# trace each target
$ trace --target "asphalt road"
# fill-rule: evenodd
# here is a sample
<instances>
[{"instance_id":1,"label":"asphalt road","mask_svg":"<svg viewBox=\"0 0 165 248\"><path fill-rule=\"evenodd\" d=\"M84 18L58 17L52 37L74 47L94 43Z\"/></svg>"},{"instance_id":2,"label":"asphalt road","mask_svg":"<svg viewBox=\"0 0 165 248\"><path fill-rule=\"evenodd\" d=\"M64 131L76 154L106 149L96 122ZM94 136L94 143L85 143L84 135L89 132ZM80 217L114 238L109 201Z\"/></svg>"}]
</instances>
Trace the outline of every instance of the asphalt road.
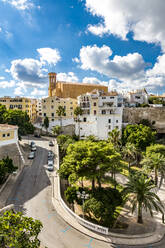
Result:
<instances>
[{"instance_id":1,"label":"asphalt road","mask_svg":"<svg viewBox=\"0 0 165 248\"><path fill-rule=\"evenodd\" d=\"M41 233L39 237L43 245L49 248L81 248L85 247L90 248L132 248L136 246L118 246L111 244L92 239L78 231L69 226L57 213L52 204L51 199L51 172L48 172L46 167L47 161L47 153L50 148L47 141L43 139L34 139L37 146L36 156L31 166L26 166L23 170L16 183L10 196L9 197L6 205L13 203L16 210L23 211L25 215L38 219L43 223L43 228ZM165 238L163 241L157 244L149 246L137 246L140 248L155 248L165 248Z\"/></svg>"}]
</instances>

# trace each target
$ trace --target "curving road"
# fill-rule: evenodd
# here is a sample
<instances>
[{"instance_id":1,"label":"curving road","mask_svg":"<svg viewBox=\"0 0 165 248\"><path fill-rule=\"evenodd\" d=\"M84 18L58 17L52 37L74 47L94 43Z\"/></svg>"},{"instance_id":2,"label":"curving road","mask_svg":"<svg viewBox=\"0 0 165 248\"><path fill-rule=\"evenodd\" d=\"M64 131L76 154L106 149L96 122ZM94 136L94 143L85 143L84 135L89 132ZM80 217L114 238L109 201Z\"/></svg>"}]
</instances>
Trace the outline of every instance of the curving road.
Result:
<instances>
[{"instance_id":1,"label":"curving road","mask_svg":"<svg viewBox=\"0 0 165 248\"><path fill-rule=\"evenodd\" d=\"M23 170L18 179L6 203L6 205L13 203L15 205L15 209L22 211L27 215L40 220L43 224L43 228L40 237L43 246L50 248L81 248L85 247L90 248L131 248L136 246L126 246L122 245L118 246L111 244L106 243L96 240L89 238L91 237L86 236L72 228L58 215L56 211L53 207L51 200L51 172L48 172L46 167L47 161L47 153L49 149L48 141L43 139L36 139L35 142L37 146L36 156L31 166L26 166ZM165 238L160 243L147 247L149 248L159 248L165 248ZM137 246L140 248L146 248L146 246Z\"/></svg>"}]
</instances>

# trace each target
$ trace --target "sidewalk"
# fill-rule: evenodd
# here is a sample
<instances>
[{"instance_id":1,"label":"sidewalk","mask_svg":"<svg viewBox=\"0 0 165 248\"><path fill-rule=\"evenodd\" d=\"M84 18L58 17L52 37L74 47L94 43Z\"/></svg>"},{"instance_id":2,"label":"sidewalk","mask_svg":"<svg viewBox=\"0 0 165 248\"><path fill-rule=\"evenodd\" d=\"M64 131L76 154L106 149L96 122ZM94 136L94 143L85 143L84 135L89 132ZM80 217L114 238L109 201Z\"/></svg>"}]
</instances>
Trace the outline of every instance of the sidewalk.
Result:
<instances>
[{"instance_id":1,"label":"sidewalk","mask_svg":"<svg viewBox=\"0 0 165 248\"><path fill-rule=\"evenodd\" d=\"M84 234L90 237L104 242L117 244L130 245L147 245L159 242L163 237L165 233L165 228L161 228L164 226L159 223L157 223L155 232L143 234L135 235L128 235L116 233L109 233L109 235L103 235L92 231L79 224L75 218L70 214L67 211L63 206L60 201L59 195L58 180L58 175L56 171L57 169L57 159L55 164L56 168L56 169L52 177L52 200L54 207L59 215L71 226L75 229ZM55 149L57 149L57 147L55 144ZM157 218L160 219L160 217Z\"/></svg>"}]
</instances>

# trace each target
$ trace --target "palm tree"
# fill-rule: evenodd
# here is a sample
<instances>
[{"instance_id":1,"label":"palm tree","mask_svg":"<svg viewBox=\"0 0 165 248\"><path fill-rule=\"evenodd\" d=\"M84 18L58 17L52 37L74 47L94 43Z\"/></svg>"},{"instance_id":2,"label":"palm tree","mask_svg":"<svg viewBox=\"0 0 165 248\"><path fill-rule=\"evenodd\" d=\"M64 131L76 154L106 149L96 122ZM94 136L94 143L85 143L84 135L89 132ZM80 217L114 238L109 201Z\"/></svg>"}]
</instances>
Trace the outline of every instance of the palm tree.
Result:
<instances>
[{"instance_id":1,"label":"palm tree","mask_svg":"<svg viewBox=\"0 0 165 248\"><path fill-rule=\"evenodd\" d=\"M127 184L126 185L126 189L125 187L124 192L126 195L126 200L130 201L132 205L132 214L137 208L137 214L138 214L137 218L137 222L142 224L143 223L143 219L142 215L143 209L144 209L150 213L151 217L153 217L153 212L154 208L157 212L161 212L163 216L163 205L159 198L153 191L154 187L156 186L152 183L151 178L147 178L146 175L145 175L141 173L137 173L137 174L129 176L129 180Z\"/></svg>"},{"instance_id":2,"label":"palm tree","mask_svg":"<svg viewBox=\"0 0 165 248\"><path fill-rule=\"evenodd\" d=\"M83 109L82 111L81 107L77 106L74 111L74 113L77 119L78 124L79 136L80 138L80 117L83 113Z\"/></svg>"},{"instance_id":3,"label":"palm tree","mask_svg":"<svg viewBox=\"0 0 165 248\"><path fill-rule=\"evenodd\" d=\"M60 119L60 125L62 129L62 116L65 116L66 115L65 108L63 106L59 105L57 110L56 111L56 112Z\"/></svg>"},{"instance_id":4,"label":"palm tree","mask_svg":"<svg viewBox=\"0 0 165 248\"><path fill-rule=\"evenodd\" d=\"M121 144L120 135L120 130L117 128L114 129L110 132L108 133L109 137L108 139L114 146L118 151L119 149Z\"/></svg>"},{"instance_id":5,"label":"palm tree","mask_svg":"<svg viewBox=\"0 0 165 248\"><path fill-rule=\"evenodd\" d=\"M141 163L146 169L150 169L153 170L154 168L155 176L155 186L157 186L158 182L158 172L161 172L161 175L163 175L165 171L165 156L159 153L152 153L147 155L146 155L141 162Z\"/></svg>"},{"instance_id":6,"label":"palm tree","mask_svg":"<svg viewBox=\"0 0 165 248\"><path fill-rule=\"evenodd\" d=\"M130 171L130 165L131 161L135 160L136 158L137 153L137 149L135 145L131 143L127 142L129 143L126 143L125 147L123 147L123 151L122 149L124 160L125 158L128 163L129 173Z\"/></svg>"},{"instance_id":7,"label":"palm tree","mask_svg":"<svg viewBox=\"0 0 165 248\"><path fill-rule=\"evenodd\" d=\"M53 127L52 126L52 131L55 136L58 136L61 132L61 127L57 125Z\"/></svg>"}]
</instances>

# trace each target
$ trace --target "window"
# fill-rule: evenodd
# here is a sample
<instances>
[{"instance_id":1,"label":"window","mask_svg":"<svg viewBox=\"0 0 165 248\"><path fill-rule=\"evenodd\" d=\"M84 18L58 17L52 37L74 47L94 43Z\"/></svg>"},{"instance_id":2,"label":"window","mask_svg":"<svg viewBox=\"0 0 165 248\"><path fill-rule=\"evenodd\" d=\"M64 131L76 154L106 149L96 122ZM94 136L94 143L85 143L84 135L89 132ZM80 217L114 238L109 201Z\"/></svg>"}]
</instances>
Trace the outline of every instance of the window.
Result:
<instances>
[{"instance_id":1,"label":"window","mask_svg":"<svg viewBox=\"0 0 165 248\"><path fill-rule=\"evenodd\" d=\"M116 125L115 128L119 129L118 125L117 127Z\"/></svg>"},{"instance_id":2,"label":"window","mask_svg":"<svg viewBox=\"0 0 165 248\"><path fill-rule=\"evenodd\" d=\"M51 116L54 117L54 113L52 113Z\"/></svg>"},{"instance_id":3,"label":"window","mask_svg":"<svg viewBox=\"0 0 165 248\"><path fill-rule=\"evenodd\" d=\"M116 123L118 123L118 120L116 120Z\"/></svg>"},{"instance_id":4,"label":"window","mask_svg":"<svg viewBox=\"0 0 165 248\"><path fill-rule=\"evenodd\" d=\"M43 101L46 102L46 100Z\"/></svg>"},{"instance_id":5,"label":"window","mask_svg":"<svg viewBox=\"0 0 165 248\"><path fill-rule=\"evenodd\" d=\"M106 110L102 110L102 114L106 114Z\"/></svg>"},{"instance_id":6,"label":"window","mask_svg":"<svg viewBox=\"0 0 165 248\"><path fill-rule=\"evenodd\" d=\"M54 121L54 119L51 120Z\"/></svg>"},{"instance_id":7,"label":"window","mask_svg":"<svg viewBox=\"0 0 165 248\"><path fill-rule=\"evenodd\" d=\"M108 125L108 129L110 130L111 129L111 125Z\"/></svg>"},{"instance_id":8,"label":"window","mask_svg":"<svg viewBox=\"0 0 165 248\"><path fill-rule=\"evenodd\" d=\"M53 109L54 107L52 104L51 108Z\"/></svg>"},{"instance_id":9,"label":"window","mask_svg":"<svg viewBox=\"0 0 165 248\"><path fill-rule=\"evenodd\" d=\"M84 116L83 121L86 122L87 120L86 116L85 118Z\"/></svg>"},{"instance_id":10,"label":"window","mask_svg":"<svg viewBox=\"0 0 165 248\"><path fill-rule=\"evenodd\" d=\"M110 120L109 118L108 123L111 123L111 119Z\"/></svg>"},{"instance_id":11,"label":"window","mask_svg":"<svg viewBox=\"0 0 165 248\"><path fill-rule=\"evenodd\" d=\"M2 137L5 137L7 135L3 134Z\"/></svg>"},{"instance_id":12,"label":"window","mask_svg":"<svg viewBox=\"0 0 165 248\"><path fill-rule=\"evenodd\" d=\"M98 114L97 113L95 109L94 111L94 115Z\"/></svg>"},{"instance_id":13,"label":"window","mask_svg":"<svg viewBox=\"0 0 165 248\"><path fill-rule=\"evenodd\" d=\"M10 135L10 133L7 133L8 138Z\"/></svg>"},{"instance_id":14,"label":"window","mask_svg":"<svg viewBox=\"0 0 165 248\"><path fill-rule=\"evenodd\" d=\"M94 102L94 106L96 106L96 102Z\"/></svg>"},{"instance_id":15,"label":"window","mask_svg":"<svg viewBox=\"0 0 165 248\"><path fill-rule=\"evenodd\" d=\"M70 107L70 109L73 109L73 107Z\"/></svg>"},{"instance_id":16,"label":"window","mask_svg":"<svg viewBox=\"0 0 165 248\"><path fill-rule=\"evenodd\" d=\"M69 103L72 104L72 102Z\"/></svg>"},{"instance_id":17,"label":"window","mask_svg":"<svg viewBox=\"0 0 165 248\"><path fill-rule=\"evenodd\" d=\"M102 97L102 99L106 99L106 97Z\"/></svg>"},{"instance_id":18,"label":"window","mask_svg":"<svg viewBox=\"0 0 165 248\"><path fill-rule=\"evenodd\" d=\"M110 99L114 99L114 97L110 97Z\"/></svg>"},{"instance_id":19,"label":"window","mask_svg":"<svg viewBox=\"0 0 165 248\"><path fill-rule=\"evenodd\" d=\"M55 100L52 100L52 104L54 101Z\"/></svg>"},{"instance_id":20,"label":"window","mask_svg":"<svg viewBox=\"0 0 165 248\"><path fill-rule=\"evenodd\" d=\"M46 117L46 113L44 113L44 117Z\"/></svg>"}]
</instances>

